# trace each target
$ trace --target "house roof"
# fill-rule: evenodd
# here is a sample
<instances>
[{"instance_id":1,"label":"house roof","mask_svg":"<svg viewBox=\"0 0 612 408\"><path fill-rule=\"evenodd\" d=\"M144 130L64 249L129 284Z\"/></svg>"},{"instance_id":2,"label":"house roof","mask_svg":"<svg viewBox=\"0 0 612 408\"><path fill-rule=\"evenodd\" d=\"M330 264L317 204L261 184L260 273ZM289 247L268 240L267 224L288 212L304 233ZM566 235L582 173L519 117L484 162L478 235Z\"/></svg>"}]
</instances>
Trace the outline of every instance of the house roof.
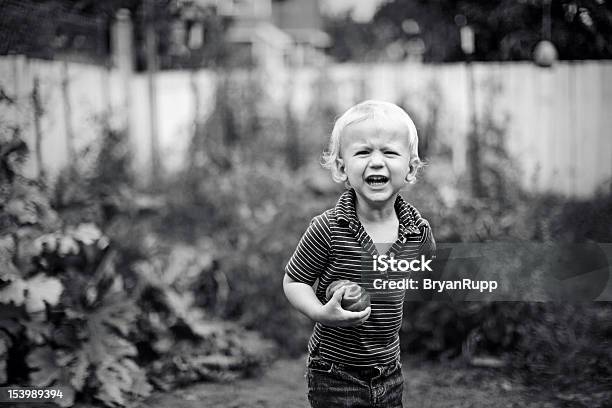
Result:
<instances>
[{"instance_id":1,"label":"house roof","mask_svg":"<svg viewBox=\"0 0 612 408\"><path fill-rule=\"evenodd\" d=\"M227 35L227 39L231 42L252 42L261 41L279 48L289 47L293 42L291 36L286 33L269 22L263 21L236 21L230 28Z\"/></svg>"}]
</instances>

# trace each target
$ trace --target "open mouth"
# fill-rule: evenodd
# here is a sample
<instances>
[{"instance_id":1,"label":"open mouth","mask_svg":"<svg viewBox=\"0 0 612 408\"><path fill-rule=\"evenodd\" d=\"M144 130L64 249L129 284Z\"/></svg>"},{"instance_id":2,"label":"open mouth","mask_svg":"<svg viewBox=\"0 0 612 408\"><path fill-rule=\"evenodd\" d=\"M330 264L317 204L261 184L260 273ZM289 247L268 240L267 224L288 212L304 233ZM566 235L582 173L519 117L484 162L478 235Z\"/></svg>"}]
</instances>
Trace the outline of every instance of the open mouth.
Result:
<instances>
[{"instance_id":1,"label":"open mouth","mask_svg":"<svg viewBox=\"0 0 612 408\"><path fill-rule=\"evenodd\" d=\"M385 176L377 175L372 175L367 177L366 178L365 180L368 185L375 187L382 186L386 184L389 180L389 178Z\"/></svg>"}]
</instances>

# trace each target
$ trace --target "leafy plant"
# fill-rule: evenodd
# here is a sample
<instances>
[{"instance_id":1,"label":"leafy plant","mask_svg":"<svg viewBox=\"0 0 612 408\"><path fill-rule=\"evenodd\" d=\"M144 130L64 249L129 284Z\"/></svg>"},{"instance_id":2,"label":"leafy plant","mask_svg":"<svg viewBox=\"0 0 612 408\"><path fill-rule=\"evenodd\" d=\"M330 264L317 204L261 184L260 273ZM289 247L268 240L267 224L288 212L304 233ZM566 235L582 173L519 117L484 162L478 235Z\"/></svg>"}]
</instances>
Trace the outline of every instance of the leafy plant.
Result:
<instances>
[{"instance_id":1,"label":"leafy plant","mask_svg":"<svg viewBox=\"0 0 612 408\"><path fill-rule=\"evenodd\" d=\"M213 294L217 291L201 292L203 282L209 279L213 266L213 258L209 247L194 248L186 245L174 245L167 256L159 257L138 263L135 267L144 289L140 300L141 308L147 311L138 322L138 344L147 348L147 352L142 354L143 364L147 365L152 382L161 389L168 389L195 381L233 379L249 373L271 358L274 351L271 343L263 340L255 333L246 331L234 323L226 322L213 318L197 305L196 298L201 294Z\"/></svg>"},{"instance_id":2,"label":"leafy plant","mask_svg":"<svg viewBox=\"0 0 612 408\"><path fill-rule=\"evenodd\" d=\"M151 393L153 385L166 389L184 383L188 376L193 380L234 378L257 369L271 352L269 343L233 324L213 321L195 301L195 292L207 278L213 260L190 246L173 243L157 249L146 226L142 242L133 240L135 230L129 225L147 225L151 223L149 214L164 204L135 191L131 186L122 133L107 130L100 144L91 149L60 178L53 195L58 212L53 208L44 185L23 176L20 167L28 150L17 132L4 132L0 150L0 222L2 229L0 242L0 384L63 386L64 397L56 402L63 406L71 406L76 400L90 400L111 407L128 406ZM94 221L105 224L109 235L103 233ZM126 217L142 217L141 221L126 222Z\"/></svg>"},{"instance_id":3,"label":"leafy plant","mask_svg":"<svg viewBox=\"0 0 612 408\"><path fill-rule=\"evenodd\" d=\"M82 224L77 227L40 235L31 242L30 264L24 263L19 270L21 276L14 276L2 289L1 298L5 308L10 310L9 317L2 320L0 326L9 336L14 344L27 344L25 362L30 371L28 384L38 386L63 386L65 396L58 402L63 406L71 406L77 396L92 395L108 406L123 406L133 398L147 396L151 390L144 371L135 364L136 349L127 338L138 311L136 305L126 294L121 277L115 273L112 250L108 246L108 241L93 224Z\"/></svg>"}]
</instances>

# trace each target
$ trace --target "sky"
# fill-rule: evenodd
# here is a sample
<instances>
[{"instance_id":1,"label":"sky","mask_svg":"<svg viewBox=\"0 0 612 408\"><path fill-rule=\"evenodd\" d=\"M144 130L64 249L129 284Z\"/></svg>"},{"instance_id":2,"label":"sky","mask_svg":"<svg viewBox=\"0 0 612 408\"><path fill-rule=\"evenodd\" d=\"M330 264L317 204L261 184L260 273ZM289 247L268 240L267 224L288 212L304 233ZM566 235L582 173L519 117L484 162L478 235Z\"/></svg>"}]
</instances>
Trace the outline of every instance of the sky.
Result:
<instances>
[{"instance_id":1,"label":"sky","mask_svg":"<svg viewBox=\"0 0 612 408\"><path fill-rule=\"evenodd\" d=\"M371 19L379 5L385 2L385 0L321 0L320 8L323 13L332 15L341 14L352 9L352 16L354 20L361 22L366 22Z\"/></svg>"}]
</instances>

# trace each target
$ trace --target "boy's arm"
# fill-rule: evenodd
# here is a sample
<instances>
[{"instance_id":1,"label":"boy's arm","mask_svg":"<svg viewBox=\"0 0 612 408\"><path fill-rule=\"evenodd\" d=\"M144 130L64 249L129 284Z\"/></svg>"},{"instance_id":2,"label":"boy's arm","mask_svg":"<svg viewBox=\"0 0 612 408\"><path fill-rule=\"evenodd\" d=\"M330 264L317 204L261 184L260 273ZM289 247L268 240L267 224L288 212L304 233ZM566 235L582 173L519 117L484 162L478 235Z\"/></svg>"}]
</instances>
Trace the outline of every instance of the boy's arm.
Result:
<instances>
[{"instance_id":1,"label":"boy's arm","mask_svg":"<svg viewBox=\"0 0 612 408\"><path fill-rule=\"evenodd\" d=\"M342 287L335 292L333 296L326 304L322 304L316 296L312 287L305 283L296 281L285 274L283 281L283 287L285 295L291 304L299 311L311 319L325 325L339 327L357 326L366 321L370 314L371 308L369 307L360 312L353 312L342 309L341 301L346 287Z\"/></svg>"},{"instance_id":2,"label":"boy's arm","mask_svg":"<svg viewBox=\"0 0 612 408\"><path fill-rule=\"evenodd\" d=\"M322 304L316 296L312 287L329 261L329 256L331 249L331 232L328 224L329 220L326 213L314 218L300 240L294 253L285 268L285 275L283 281L284 293L291 304L299 311L311 319L324 325L341 327L361 325L369 316L370 307L361 312L353 312L342 309L340 304L345 289L338 289L332 298L326 304Z\"/></svg>"}]
</instances>

